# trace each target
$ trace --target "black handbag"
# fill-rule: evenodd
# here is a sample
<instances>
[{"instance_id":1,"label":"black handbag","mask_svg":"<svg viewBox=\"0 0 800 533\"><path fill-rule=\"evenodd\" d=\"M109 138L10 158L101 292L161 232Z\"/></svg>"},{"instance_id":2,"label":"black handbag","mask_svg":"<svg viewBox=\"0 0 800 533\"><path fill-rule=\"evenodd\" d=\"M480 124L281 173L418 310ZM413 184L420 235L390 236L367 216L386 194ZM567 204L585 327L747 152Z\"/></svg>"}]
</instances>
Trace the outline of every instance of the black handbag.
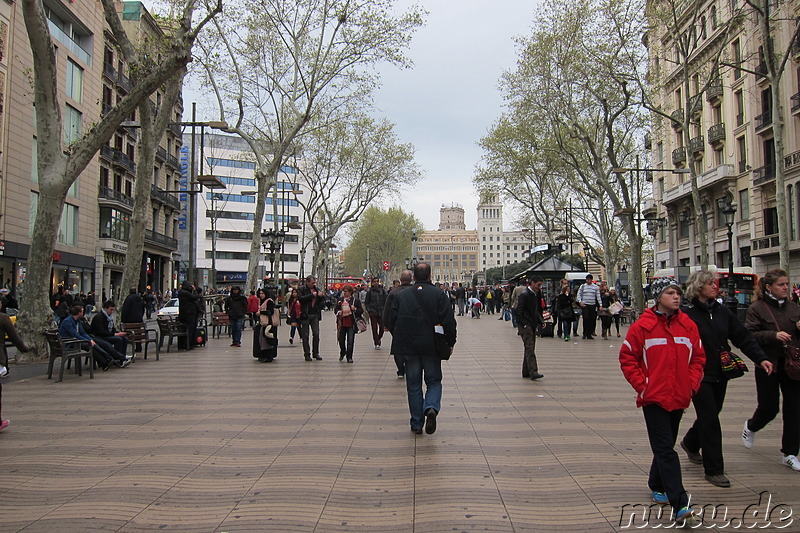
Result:
<instances>
[{"instance_id":1,"label":"black handbag","mask_svg":"<svg viewBox=\"0 0 800 533\"><path fill-rule=\"evenodd\" d=\"M447 342L446 336L442 333L435 332L436 325L434 325L434 344L435 352L441 360L449 360L452 353L452 347ZM418 290L415 286L412 289L422 311L429 323L434 324L434 322L428 313L428 309L425 307Z\"/></svg>"}]
</instances>

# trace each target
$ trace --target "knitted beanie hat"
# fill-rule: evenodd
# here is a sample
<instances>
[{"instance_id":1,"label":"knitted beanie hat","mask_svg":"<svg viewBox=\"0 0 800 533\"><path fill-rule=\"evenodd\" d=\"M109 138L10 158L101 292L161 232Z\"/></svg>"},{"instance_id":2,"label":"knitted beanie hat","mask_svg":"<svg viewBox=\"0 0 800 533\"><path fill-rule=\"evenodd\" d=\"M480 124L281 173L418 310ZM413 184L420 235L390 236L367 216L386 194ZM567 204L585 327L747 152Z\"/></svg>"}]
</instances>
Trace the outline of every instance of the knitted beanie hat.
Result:
<instances>
[{"instance_id":1,"label":"knitted beanie hat","mask_svg":"<svg viewBox=\"0 0 800 533\"><path fill-rule=\"evenodd\" d=\"M678 283L675 278L671 277L662 277L651 282L650 286L650 290L655 300L658 300L663 291L671 287L675 287L680 295L683 293L681 286Z\"/></svg>"}]
</instances>

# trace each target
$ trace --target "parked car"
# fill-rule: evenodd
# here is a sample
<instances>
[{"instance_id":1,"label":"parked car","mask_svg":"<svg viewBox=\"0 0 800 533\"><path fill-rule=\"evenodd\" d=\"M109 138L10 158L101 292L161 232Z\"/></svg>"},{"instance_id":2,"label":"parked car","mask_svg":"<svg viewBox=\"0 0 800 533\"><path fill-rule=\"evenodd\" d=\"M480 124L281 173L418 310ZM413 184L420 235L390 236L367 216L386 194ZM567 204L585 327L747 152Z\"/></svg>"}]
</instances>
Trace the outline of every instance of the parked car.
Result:
<instances>
[{"instance_id":1,"label":"parked car","mask_svg":"<svg viewBox=\"0 0 800 533\"><path fill-rule=\"evenodd\" d=\"M172 298L166 302L162 308L158 310L157 317L176 317L179 312L179 303L177 298Z\"/></svg>"}]
</instances>

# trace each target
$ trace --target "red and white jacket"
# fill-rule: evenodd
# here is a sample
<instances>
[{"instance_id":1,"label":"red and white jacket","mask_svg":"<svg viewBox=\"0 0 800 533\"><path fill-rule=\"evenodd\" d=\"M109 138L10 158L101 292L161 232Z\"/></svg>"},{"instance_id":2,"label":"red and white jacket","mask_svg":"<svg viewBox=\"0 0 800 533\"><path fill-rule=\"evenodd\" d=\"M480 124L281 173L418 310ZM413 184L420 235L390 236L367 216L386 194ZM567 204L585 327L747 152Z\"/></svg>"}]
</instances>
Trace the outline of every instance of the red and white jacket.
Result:
<instances>
[{"instance_id":1,"label":"red and white jacket","mask_svg":"<svg viewBox=\"0 0 800 533\"><path fill-rule=\"evenodd\" d=\"M635 323L631 326L620 350L619 358L622 371L625 377L637 393L637 407L652 404L656 404L669 411L688 408L693 393L698 390L702 379L705 360L705 354L696 324L685 314L679 310L670 317L657 313L652 309L647 309Z\"/></svg>"}]
</instances>

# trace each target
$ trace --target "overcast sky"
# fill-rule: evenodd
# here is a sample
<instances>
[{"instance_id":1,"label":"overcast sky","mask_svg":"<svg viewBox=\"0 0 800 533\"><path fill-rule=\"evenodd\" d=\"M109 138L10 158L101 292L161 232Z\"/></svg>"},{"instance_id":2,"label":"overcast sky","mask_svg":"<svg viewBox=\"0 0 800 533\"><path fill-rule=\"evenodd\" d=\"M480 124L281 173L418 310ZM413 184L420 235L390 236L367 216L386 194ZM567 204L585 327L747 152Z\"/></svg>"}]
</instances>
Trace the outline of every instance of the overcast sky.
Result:
<instances>
[{"instance_id":1,"label":"overcast sky","mask_svg":"<svg viewBox=\"0 0 800 533\"><path fill-rule=\"evenodd\" d=\"M515 67L517 54L514 37L529 34L534 16L536 0L418 0L428 13L426 25L415 33L408 55L414 63L413 69L401 70L389 66L381 69L383 85L375 96L376 114L393 122L401 142L414 144L416 151L416 160L425 178L412 190L408 190L402 199L384 200L384 207L395 205L414 213L429 230L438 228L440 206L456 202L465 208L467 229L475 229L477 198L473 191L472 178L482 153L477 143L502 113L503 100L497 86L502 73ZM191 120L191 101L198 103L198 120L216 120L213 102L190 82L184 89L185 120ZM414 2L409 0L397 0L398 14ZM504 216L506 229L515 229L509 217Z\"/></svg>"},{"instance_id":2,"label":"overcast sky","mask_svg":"<svg viewBox=\"0 0 800 533\"><path fill-rule=\"evenodd\" d=\"M437 229L441 204L459 203L465 208L468 230L475 227L477 198L473 191L472 178L482 153L477 143L502 112L503 100L497 87L502 72L516 67L517 52L513 37L530 34L536 2L528 0L420 0L420 4L429 12L426 25L415 34L409 54L414 63L412 70L382 69L383 85L374 102L383 115L396 124L396 131L402 141L412 143L416 149L416 159L426 177L415 189L407 192L400 205L405 211L412 211L430 229ZM400 0L397 5L402 9L412 2ZM506 216L506 229L514 228Z\"/></svg>"}]
</instances>

